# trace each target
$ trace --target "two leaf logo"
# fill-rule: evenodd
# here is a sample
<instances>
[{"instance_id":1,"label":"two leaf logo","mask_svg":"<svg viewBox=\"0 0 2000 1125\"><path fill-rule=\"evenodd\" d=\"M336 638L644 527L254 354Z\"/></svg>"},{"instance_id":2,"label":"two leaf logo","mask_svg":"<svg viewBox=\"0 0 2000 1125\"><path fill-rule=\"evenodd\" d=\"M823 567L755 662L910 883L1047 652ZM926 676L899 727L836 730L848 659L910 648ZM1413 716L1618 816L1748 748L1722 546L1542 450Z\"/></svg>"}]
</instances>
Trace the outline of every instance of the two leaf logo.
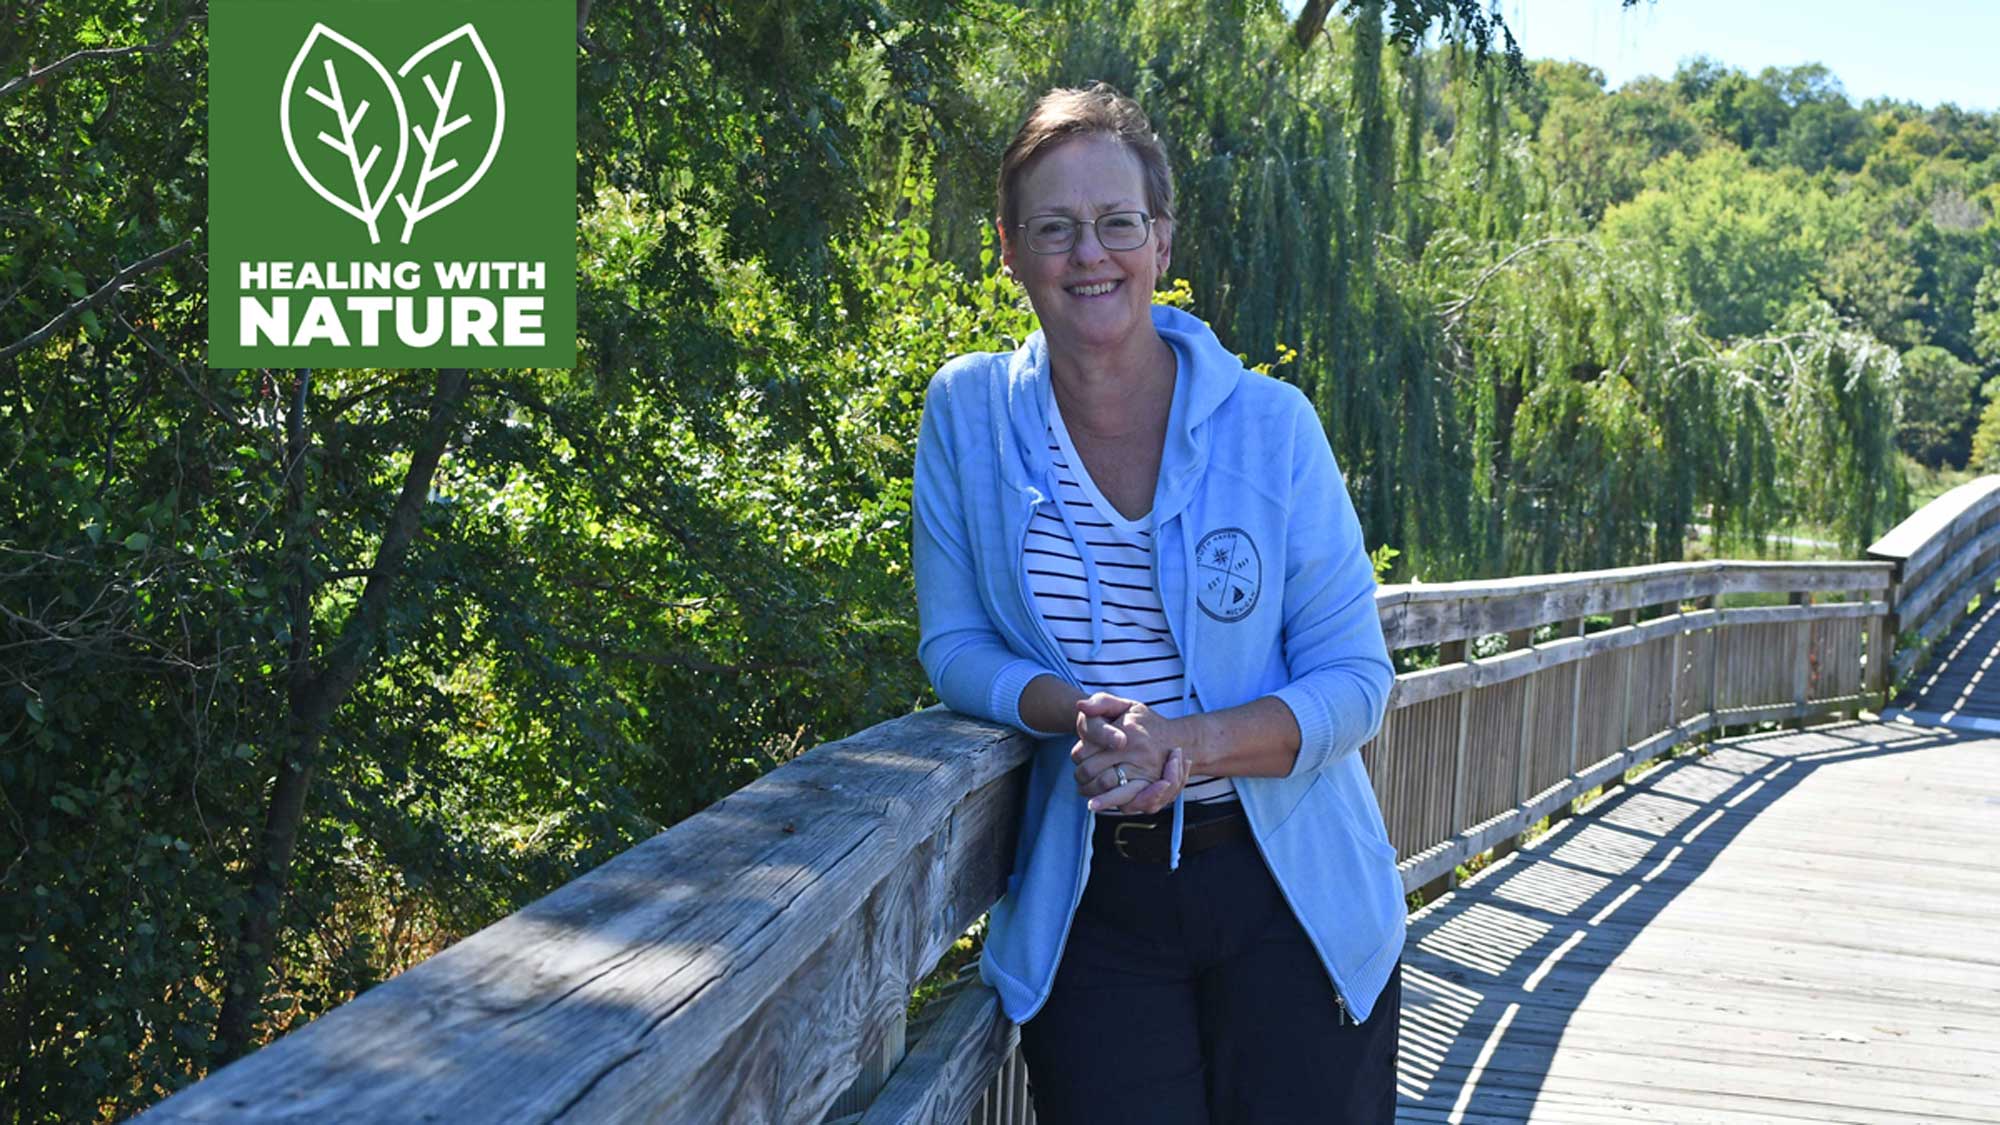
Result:
<instances>
[{"instance_id":1,"label":"two leaf logo","mask_svg":"<svg viewBox=\"0 0 2000 1125\"><path fill-rule=\"evenodd\" d=\"M392 197L403 217L400 241L407 245L417 224L459 200L481 180L497 155L506 125L505 95L498 71L472 23L468 23L415 51L392 75L370 51L323 24L315 24L291 64L285 80L280 109L283 137L294 168L318 196L366 225L372 245L382 242L378 220ZM418 155L414 182L400 191L413 140ZM428 111L429 123L410 123L412 104ZM475 166L467 167L483 135L487 143Z\"/></svg>"}]
</instances>

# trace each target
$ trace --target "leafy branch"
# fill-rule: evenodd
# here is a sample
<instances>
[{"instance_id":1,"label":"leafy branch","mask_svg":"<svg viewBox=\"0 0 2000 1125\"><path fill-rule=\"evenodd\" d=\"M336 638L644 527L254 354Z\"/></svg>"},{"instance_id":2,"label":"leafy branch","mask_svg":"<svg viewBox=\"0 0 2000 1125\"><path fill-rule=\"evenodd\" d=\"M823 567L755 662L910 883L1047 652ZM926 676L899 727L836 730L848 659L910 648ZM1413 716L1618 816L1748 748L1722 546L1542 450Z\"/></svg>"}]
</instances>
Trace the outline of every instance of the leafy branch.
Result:
<instances>
[{"instance_id":1,"label":"leafy branch","mask_svg":"<svg viewBox=\"0 0 2000 1125\"><path fill-rule=\"evenodd\" d=\"M702 674L738 676L758 672L804 668L810 666L810 662L802 659L719 663L700 656L668 651L655 651L631 648L557 631L551 635L561 645L608 660L639 663L661 668L686 668Z\"/></svg>"},{"instance_id":2,"label":"leafy branch","mask_svg":"<svg viewBox=\"0 0 2000 1125\"><path fill-rule=\"evenodd\" d=\"M1476 278L1466 293L1439 306L1437 312L1441 320L1448 326L1457 324L1477 299L1484 288L1492 279L1510 267L1518 259L1533 252L1555 245L1593 245L1586 239L1567 236L1551 236L1534 240L1515 248L1499 261L1488 267Z\"/></svg>"},{"instance_id":3,"label":"leafy branch","mask_svg":"<svg viewBox=\"0 0 2000 1125\"><path fill-rule=\"evenodd\" d=\"M470 115L461 115L452 121L448 119L462 64L454 59L444 90L440 92L430 74L423 75L423 82L437 110L432 129L428 136L420 124L412 130L424 155L419 178L411 197L398 193L395 200L407 219L401 238L406 245L418 220L422 217L424 192L430 182L447 174L458 166L458 161L454 158L439 166L433 166L441 140L471 122Z\"/></svg>"},{"instance_id":4,"label":"leafy branch","mask_svg":"<svg viewBox=\"0 0 2000 1125\"><path fill-rule=\"evenodd\" d=\"M154 54L165 50L195 21L206 17L205 10L187 14L160 39L149 43L111 48L93 48L76 51L40 68L34 68L0 85L0 99L31 83L40 85L49 78L84 61L115 58L133 54Z\"/></svg>"},{"instance_id":5,"label":"leafy branch","mask_svg":"<svg viewBox=\"0 0 2000 1125\"><path fill-rule=\"evenodd\" d=\"M134 279L156 268L192 247L193 239L185 239L180 243L126 266L95 291L68 306L41 328L0 350L0 363L24 351L43 342L79 316L98 307L114 297Z\"/></svg>"},{"instance_id":6,"label":"leafy branch","mask_svg":"<svg viewBox=\"0 0 2000 1125\"><path fill-rule=\"evenodd\" d=\"M323 63L331 95L308 86L307 95L334 112L340 123L342 137L337 141L322 130L318 135L318 139L347 157L353 173L361 210L365 215L372 243L380 243L380 238L375 217L379 212L379 200L371 202L366 185L366 177L380 155L381 145L374 145L365 160L359 157L354 139L356 130L370 107L370 101L362 99L351 118L347 116L336 70L331 59L323 59Z\"/></svg>"}]
</instances>

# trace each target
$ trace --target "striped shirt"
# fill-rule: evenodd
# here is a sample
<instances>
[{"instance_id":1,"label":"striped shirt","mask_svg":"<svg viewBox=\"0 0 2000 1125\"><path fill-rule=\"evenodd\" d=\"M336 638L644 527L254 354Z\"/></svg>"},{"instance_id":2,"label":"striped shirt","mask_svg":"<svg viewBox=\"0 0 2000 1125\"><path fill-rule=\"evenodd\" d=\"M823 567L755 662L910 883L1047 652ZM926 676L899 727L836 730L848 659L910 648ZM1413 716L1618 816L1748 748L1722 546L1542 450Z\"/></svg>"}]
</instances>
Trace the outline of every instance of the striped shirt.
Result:
<instances>
[{"instance_id":1,"label":"striped shirt","mask_svg":"<svg viewBox=\"0 0 2000 1125\"><path fill-rule=\"evenodd\" d=\"M1184 665L1154 583L1152 513L1135 520L1125 518L1105 499L1090 478L1052 401L1048 439L1058 478L1057 501L1077 529L1074 536L1052 503L1038 507L1028 530L1024 559L1035 611L1058 644L1086 694L1101 691L1145 703L1165 717L1176 718L1202 711L1197 694L1186 690ZM1228 778L1196 774L1190 777L1184 800L1195 803L1236 801L1235 787ZM1091 611L1081 551L1088 551L1098 574L1103 645L1094 658L1091 652Z\"/></svg>"}]
</instances>

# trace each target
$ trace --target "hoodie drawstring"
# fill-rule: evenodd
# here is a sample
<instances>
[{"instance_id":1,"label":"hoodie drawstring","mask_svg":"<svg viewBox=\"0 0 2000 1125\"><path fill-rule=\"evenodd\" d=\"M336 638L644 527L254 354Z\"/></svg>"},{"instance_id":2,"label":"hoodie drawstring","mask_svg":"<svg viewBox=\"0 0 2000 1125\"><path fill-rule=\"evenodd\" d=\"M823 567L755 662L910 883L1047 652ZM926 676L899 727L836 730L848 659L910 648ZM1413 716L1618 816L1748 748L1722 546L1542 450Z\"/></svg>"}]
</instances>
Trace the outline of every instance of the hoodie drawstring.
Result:
<instances>
[{"instance_id":1,"label":"hoodie drawstring","mask_svg":"<svg viewBox=\"0 0 2000 1125\"><path fill-rule=\"evenodd\" d=\"M1180 535L1185 560L1182 620L1185 624L1185 636L1181 638L1183 675L1182 715L1188 714L1190 701L1193 697L1192 664L1185 647L1191 639L1197 620L1197 604L1196 585L1198 574L1192 535L1187 534L1184 521L1176 515L1174 524ZM1185 787L1175 796L1170 842L1169 870L1177 870L1180 861L1185 819Z\"/></svg>"}]
</instances>

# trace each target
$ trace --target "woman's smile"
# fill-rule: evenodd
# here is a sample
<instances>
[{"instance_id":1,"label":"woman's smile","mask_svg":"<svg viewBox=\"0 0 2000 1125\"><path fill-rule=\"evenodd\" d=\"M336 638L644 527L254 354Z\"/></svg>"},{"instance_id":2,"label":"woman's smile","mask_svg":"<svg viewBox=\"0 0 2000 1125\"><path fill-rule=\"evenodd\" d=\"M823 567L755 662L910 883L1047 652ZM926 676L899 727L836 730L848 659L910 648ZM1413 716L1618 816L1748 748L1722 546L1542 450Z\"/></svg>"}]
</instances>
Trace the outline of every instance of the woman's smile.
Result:
<instances>
[{"instance_id":1,"label":"woman's smile","mask_svg":"<svg viewBox=\"0 0 2000 1125\"><path fill-rule=\"evenodd\" d=\"M1121 285L1120 281L1114 279L1098 282L1079 283L1065 288L1074 296L1085 299L1096 299L1110 295Z\"/></svg>"}]
</instances>

